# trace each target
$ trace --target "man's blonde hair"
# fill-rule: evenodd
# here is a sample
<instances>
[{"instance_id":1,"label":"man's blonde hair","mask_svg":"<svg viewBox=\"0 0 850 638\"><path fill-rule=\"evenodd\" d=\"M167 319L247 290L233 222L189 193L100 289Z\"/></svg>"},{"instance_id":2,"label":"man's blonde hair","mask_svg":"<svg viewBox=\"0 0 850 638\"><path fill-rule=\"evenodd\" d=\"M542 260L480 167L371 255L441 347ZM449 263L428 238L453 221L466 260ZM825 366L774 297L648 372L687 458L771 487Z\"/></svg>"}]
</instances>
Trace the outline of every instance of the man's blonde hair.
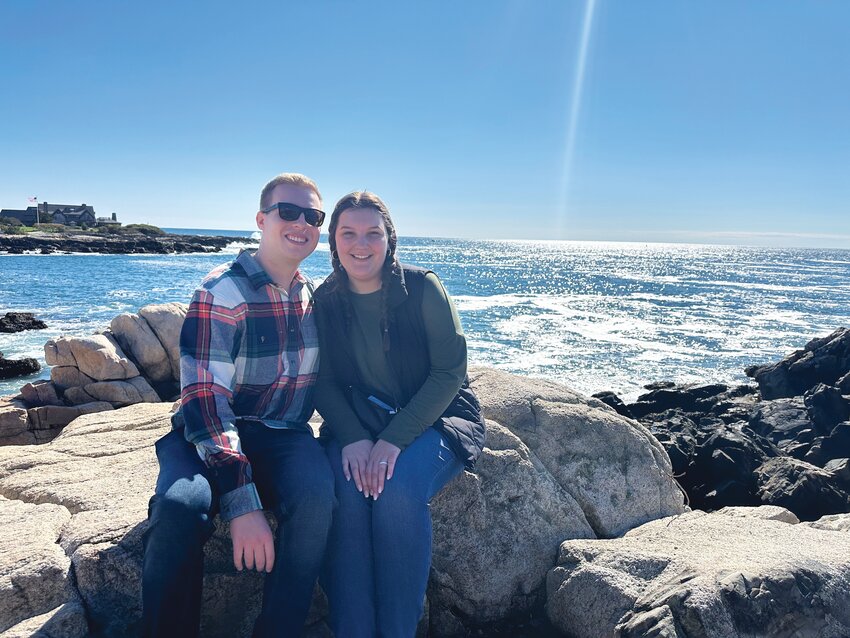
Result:
<instances>
[{"instance_id":1,"label":"man's blonde hair","mask_svg":"<svg viewBox=\"0 0 850 638\"><path fill-rule=\"evenodd\" d=\"M261 210L275 203L267 201L272 190L277 186L281 184L288 184L312 189L316 193L321 203L322 197L317 185L313 180L303 174L295 173L282 173L271 179L263 188L261 192L259 205Z\"/></svg>"}]
</instances>

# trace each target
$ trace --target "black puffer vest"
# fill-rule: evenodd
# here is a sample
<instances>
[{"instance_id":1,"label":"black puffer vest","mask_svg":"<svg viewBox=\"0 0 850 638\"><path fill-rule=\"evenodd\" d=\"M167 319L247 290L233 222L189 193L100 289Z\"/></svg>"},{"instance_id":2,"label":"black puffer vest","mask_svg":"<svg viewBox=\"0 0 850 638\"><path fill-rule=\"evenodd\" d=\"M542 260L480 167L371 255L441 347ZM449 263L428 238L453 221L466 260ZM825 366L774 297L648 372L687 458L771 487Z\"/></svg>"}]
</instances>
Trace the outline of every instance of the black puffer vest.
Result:
<instances>
[{"instance_id":1,"label":"black puffer vest","mask_svg":"<svg viewBox=\"0 0 850 638\"><path fill-rule=\"evenodd\" d=\"M425 275L431 271L404 265L400 275L391 279L387 296L388 314L389 350L386 354L390 368L398 380L403 396L396 397L403 408L424 383L430 371L430 360L424 323L421 311ZM332 361L333 373L343 388L357 387L367 390L359 376L349 337L350 327L345 315L345 301L341 296L350 294L344 284L338 284L337 274L331 274L325 282L316 289L314 297L316 321L325 345L331 349L330 357L325 352L323 359ZM467 469L471 469L484 448L485 428L478 400L465 378L459 391L442 415L433 425L444 435L449 445Z\"/></svg>"}]
</instances>

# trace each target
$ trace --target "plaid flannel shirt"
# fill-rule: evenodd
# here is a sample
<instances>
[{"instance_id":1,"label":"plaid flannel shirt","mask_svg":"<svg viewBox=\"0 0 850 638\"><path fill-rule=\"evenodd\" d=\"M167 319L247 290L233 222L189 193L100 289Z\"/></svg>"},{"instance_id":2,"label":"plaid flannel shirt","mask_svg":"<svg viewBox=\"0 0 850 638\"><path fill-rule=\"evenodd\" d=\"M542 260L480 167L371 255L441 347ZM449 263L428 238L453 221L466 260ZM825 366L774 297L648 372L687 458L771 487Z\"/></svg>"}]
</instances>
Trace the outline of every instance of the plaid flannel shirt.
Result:
<instances>
[{"instance_id":1,"label":"plaid flannel shirt","mask_svg":"<svg viewBox=\"0 0 850 638\"><path fill-rule=\"evenodd\" d=\"M307 423L313 412L313 390L319 366L317 332L312 307L312 283L297 271L289 292L275 284L249 251L243 250L234 262L220 266L208 275L193 296L180 336L181 410L186 439L196 445L200 456L213 471L221 496L221 515L226 520L262 508L248 459L241 450L237 425L238 420L258 420L270 427L309 430Z\"/></svg>"}]
</instances>

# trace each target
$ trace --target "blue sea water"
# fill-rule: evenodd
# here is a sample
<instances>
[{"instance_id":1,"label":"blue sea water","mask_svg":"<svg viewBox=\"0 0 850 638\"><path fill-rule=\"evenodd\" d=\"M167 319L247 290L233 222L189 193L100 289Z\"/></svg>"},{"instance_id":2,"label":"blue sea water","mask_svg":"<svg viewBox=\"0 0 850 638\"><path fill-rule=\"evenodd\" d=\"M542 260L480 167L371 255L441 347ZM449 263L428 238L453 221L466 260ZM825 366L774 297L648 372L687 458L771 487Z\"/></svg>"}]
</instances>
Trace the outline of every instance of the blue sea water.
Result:
<instances>
[{"instance_id":1,"label":"blue sea water","mask_svg":"<svg viewBox=\"0 0 850 638\"><path fill-rule=\"evenodd\" d=\"M588 394L609 388L632 400L646 383L661 380L684 382L744 382L744 366L777 360L811 339L850 324L850 250L782 249L698 245L544 241L490 241L423 238L400 238L401 260L436 270L454 298L468 338L471 365L489 365L520 374L551 378ZM0 255L0 311L31 311L48 323L49 330L0 335L0 349L9 358L34 356L43 362L43 342L59 335L84 335L103 329L117 313L135 311L144 304L188 300L200 279L216 265L232 259L250 232L228 231L235 241L224 254L152 255ZM330 270L326 237L304 265L304 270L320 281ZM0 381L0 395L12 393L26 380ZM193 230L199 234L226 234L220 231Z\"/></svg>"}]
</instances>

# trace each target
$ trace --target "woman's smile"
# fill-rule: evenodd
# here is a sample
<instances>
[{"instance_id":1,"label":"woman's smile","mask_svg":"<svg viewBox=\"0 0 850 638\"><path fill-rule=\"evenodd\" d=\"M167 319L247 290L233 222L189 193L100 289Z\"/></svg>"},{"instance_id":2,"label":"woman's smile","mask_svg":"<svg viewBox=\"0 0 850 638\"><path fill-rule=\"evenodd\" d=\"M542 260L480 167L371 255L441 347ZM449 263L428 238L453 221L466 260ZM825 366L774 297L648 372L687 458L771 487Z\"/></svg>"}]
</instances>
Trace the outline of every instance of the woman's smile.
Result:
<instances>
[{"instance_id":1,"label":"woman's smile","mask_svg":"<svg viewBox=\"0 0 850 638\"><path fill-rule=\"evenodd\" d=\"M351 208L341 213L335 235L338 258L348 277L350 286L354 291L362 294L377 291L382 285L382 270L387 253L388 238L382 216L374 208Z\"/></svg>"}]
</instances>

